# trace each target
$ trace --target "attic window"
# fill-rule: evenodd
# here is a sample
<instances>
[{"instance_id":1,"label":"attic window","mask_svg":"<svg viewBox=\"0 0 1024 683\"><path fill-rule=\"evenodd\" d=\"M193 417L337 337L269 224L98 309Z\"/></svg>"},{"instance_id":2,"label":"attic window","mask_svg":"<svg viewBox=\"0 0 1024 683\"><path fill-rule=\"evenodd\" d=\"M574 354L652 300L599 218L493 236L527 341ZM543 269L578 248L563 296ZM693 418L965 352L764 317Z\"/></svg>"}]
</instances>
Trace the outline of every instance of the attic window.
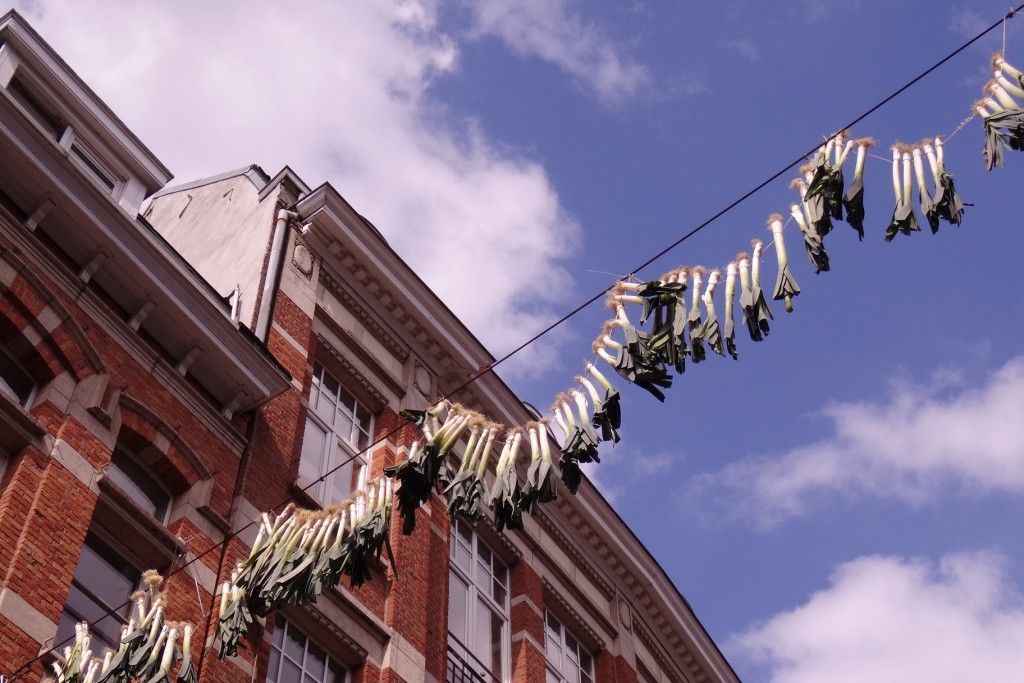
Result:
<instances>
[{"instance_id":1,"label":"attic window","mask_svg":"<svg viewBox=\"0 0 1024 683\"><path fill-rule=\"evenodd\" d=\"M67 126L66 122L55 112L43 103L41 99L16 74L11 80L7 87L8 92L24 107L27 112L54 140L59 141Z\"/></svg>"},{"instance_id":2,"label":"attic window","mask_svg":"<svg viewBox=\"0 0 1024 683\"><path fill-rule=\"evenodd\" d=\"M70 154L87 176L109 193L113 193L118 183L116 175L111 172L95 157L87 151L77 142L72 142L70 149Z\"/></svg>"}]
</instances>

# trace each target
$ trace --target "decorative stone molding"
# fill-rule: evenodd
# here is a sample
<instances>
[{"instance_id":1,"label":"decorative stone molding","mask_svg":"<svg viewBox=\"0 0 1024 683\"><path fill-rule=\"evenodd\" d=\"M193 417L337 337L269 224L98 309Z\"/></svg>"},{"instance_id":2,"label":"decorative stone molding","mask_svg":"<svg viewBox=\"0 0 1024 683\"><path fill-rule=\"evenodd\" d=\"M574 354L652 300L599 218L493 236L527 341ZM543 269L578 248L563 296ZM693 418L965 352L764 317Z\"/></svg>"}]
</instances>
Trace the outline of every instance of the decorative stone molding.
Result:
<instances>
[{"instance_id":1,"label":"decorative stone molding","mask_svg":"<svg viewBox=\"0 0 1024 683\"><path fill-rule=\"evenodd\" d=\"M317 630L328 636L326 640L330 643L332 651L340 655L342 660L359 662L367 659L368 651L341 629L329 618L316 608L315 604L304 606L300 608L309 620L315 623Z\"/></svg>"},{"instance_id":2,"label":"decorative stone molding","mask_svg":"<svg viewBox=\"0 0 1024 683\"><path fill-rule=\"evenodd\" d=\"M634 632L638 638L652 654L658 662L665 676L673 683L684 683L684 679L676 673L676 666L670 659L665 652L661 644L656 641L652 635L643 625L638 622L634 622Z\"/></svg>"},{"instance_id":3,"label":"decorative stone molding","mask_svg":"<svg viewBox=\"0 0 1024 683\"><path fill-rule=\"evenodd\" d=\"M545 599L548 605L554 612L569 628L588 648L592 648L594 652L606 649L606 642L589 625L586 619L582 617L560 593L548 578L543 577Z\"/></svg>"},{"instance_id":4,"label":"decorative stone molding","mask_svg":"<svg viewBox=\"0 0 1024 683\"><path fill-rule=\"evenodd\" d=\"M297 270L305 276L307 280L312 280L314 261L314 256L301 240L296 238L294 244L291 263Z\"/></svg>"},{"instance_id":5,"label":"decorative stone molding","mask_svg":"<svg viewBox=\"0 0 1024 683\"><path fill-rule=\"evenodd\" d=\"M554 523L549 516L541 511L539 511L532 516L555 540L558 546L564 550L570 557L575 565L588 577L609 601L615 597L615 591L611 584L594 568L590 559L584 556L582 552L568 539Z\"/></svg>"},{"instance_id":6,"label":"decorative stone molding","mask_svg":"<svg viewBox=\"0 0 1024 683\"><path fill-rule=\"evenodd\" d=\"M354 298L350 292L337 281L327 270L322 268L320 278L324 285L359 321L362 325L400 361L405 362L410 356L410 350L388 332L388 331L376 318ZM378 303L387 308L385 300L393 303L390 295L378 294Z\"/></svg>"},{"instance_id":7,"label":"decorative stone molding","mask_svg":"<svg viewBox=\"0 0 1024 683\"><path fill-rule=\"evenodd\" d=\"M348 378L356 383L364 395L369 397L368 406L374 413L382 409L387 405L387 399L375 386L373 382L359 371L340 351L336 349L324 335L317 334L318 352L328 355L337 366Z\"/></svg>"}]
</instances>

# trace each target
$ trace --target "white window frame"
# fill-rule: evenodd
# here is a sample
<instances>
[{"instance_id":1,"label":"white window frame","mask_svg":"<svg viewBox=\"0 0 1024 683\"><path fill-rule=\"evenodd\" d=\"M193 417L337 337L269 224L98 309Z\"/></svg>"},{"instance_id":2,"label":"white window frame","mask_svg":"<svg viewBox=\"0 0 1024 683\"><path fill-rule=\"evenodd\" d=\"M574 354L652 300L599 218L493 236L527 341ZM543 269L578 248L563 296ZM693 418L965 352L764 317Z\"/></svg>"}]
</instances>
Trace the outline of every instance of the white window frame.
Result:
<instances>
[{"instance_id":1,"label":"white window frame","mask_svg":"<svg viewBox=\"0 0 1024 683\"><path fill-rule=\"evenodd\" d=\"M286 660L299 668L299 680L303 683L347 683L350 679L348 668L343 665L341 661L331 655L329 650L315 640L310 635L282 616L278 613L270 644L270 653L267 663L266 683L275 683L279 680L280 670ZM286 635L292 631L299 633L305 640L302 650L302 661L298 661L286 651L285 642ZM324 669L319 678L313 675L313 671L307 670L311 643L324 653ZM339 679L330 680L331 666L332 662L342 675ZM276 654L276 667L274 666ZM272 667L277 669L272 672Z\"/></svg>"},{"instance_id":2,"label":"white window frame","mask_svg":"<svg viewBox=\"0 0 1024 683\"><path fill-rule=\"evenodd\" d=\"M450 566L449 587L456 581L466 587L465 605L461 605L463 622L466 627L466 634L477 635L477 643L467 642L469 638L460 638L461 643L450 639L450 646L469 664L474 667L481 663L488 665L492 655L486 651L491 641L488 625L478 623L481 605L502 620L500 639L500 671L489 671L491 675L503 681L511 680L510 602L509 593L510 575L509 568L464 520L458 518L451 527L449 549ZM451 637L451 616L460 606L452 603L453 593L449 592L449 633ZM495 599L496 584L502 588L503 599ZM466 656L466 650L474 657Z\"/></svg>"},{"instance_id":3,"label":"white window frame","mask_svg":"<svg viewBox=\"0 0 1024 683\"><path fill-rule=\"evenodd\" d=\"M587 650L576 636L549 610L545 610L545 654L547 673L547 683L595 683L594 664L594 655Z\"/></svg>"},{"instance_id":4,"label":"white window frame","mask_svg":"<svg viewBox=\"0 0 1024 683\"><path fill-rule=\"evenodd\" d=\"M325 505L338 503L354 491L363 488L367 478L369 455L368 450L372 442L375 421L373 413L349 391L341 381L320 364L315 362L299 468L298 483L309 494ZM331 485L334 480L347 475L350 479L349 485ZM347 435L340 430L346 420L349 422ZM342 401L342 391L351 403L351 408ZM319 434L319 440L310 439L311 433ZM329 388L332 383L336 389Z\"/></svg>"}]
</instances>

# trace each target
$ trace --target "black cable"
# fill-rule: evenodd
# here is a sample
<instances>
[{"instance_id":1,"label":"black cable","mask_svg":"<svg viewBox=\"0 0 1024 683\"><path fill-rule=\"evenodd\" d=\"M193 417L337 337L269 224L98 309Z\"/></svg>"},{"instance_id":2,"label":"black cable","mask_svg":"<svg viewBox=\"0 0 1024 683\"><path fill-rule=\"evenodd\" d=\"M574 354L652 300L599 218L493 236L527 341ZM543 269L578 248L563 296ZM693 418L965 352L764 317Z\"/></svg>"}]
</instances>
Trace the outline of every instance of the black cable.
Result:
<instances>
[{"instance_id":1,"label":"black cable","mask_svg":"<svg viewBox=\"0 0 1024 683\"><path fill-rule=\"evenodd\" d=\"M777 179L818 150L819 143L697 226L629 272L638 273L726 214ZM1009 10L1002 18L985 29L838 130L849 129L891 101L1002 24L1024 9L1023 4ZM500 358L478 370L441 400L454 395L573 317L605 295L607 290L602 290ZM278 509L295 500L297 493L303 493L355 459L393 436L411 422L406 420L393 430L298 491L289 495L283 502L273 507L271 511ZM166 579L172 577L256 524L259 520L252 520L236 531L230 533L220 542L203 551L193 559L167 574ZM73 640L69 638L42 652L14 671L5 681L13 683L22 673L44 657ZM107 612L89 625L93 625L113 615L132 602L128 601ZM208 649L204 647L199 660L204 658Z\"/></svg>"}]
</instances>

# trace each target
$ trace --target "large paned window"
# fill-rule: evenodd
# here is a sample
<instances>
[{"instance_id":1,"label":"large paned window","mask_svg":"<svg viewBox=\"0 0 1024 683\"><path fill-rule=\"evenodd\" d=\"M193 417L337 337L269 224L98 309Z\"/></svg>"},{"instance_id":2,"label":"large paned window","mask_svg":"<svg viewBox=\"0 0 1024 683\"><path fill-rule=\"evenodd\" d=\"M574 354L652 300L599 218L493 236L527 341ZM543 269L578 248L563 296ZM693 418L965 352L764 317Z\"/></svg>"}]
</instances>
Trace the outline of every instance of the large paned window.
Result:
<instances>
[{"instance_id":1,"label":"large paned window","mask_svg":"<svg viewBox=\"0 0 1024 683\"><path fill-rule=\"evenodd\" d=\"M72 581L70 592L59 622L55 645L74 637L74 625L82 621L90 622L90 633L94 640L92 651L101 653L107 648L116 651L121 638L121 626L127 623L132 604L128 604L129 597L139 585L142 573L108 544L91 532L86 538Z\"/></svg>"},{"instance_id":2,"label":"large paned window","mask_svg":"<svg viewBox=\"0 0 1024 683\"><path fill-rule=\"evenodd\" d=\"M547 667L547 683L593 683L594 679L593 658L581 645L576 637L571 634L549 610L545 620L545 648Z\"/></svg>"},{"instance_id":3,"label":"large paned window","mask_svg":"<svg viewBox=\"0 0 1024 683\"><path fill-rule=\"evenodd\" d=\"M492 677L485 680L509 680L509 626L508 568L480 539L469 524L460 519L453 525L450 555L448 629L451 649L472 667L484 669Z\"/></svg>"},{"instance_id":4,"label":"large paned window","mask_svg":"<svg viewBox=\"0 0 1024 683\"><path fill-rule=\"evenodd\" d=\"M320 365L315 363L299 469L299 484L304 487L314 484L307 491L324 504L337 503L349 496L365 482L367 463L365 450L369 446L373 430L373 415L333 376Z\"/></svg>"},{"instance_id":5,"label":"large paned window","mask_svg":"<svg viewBox=\"0 0 1024 683\"><path fill-rule=\"evenodd\" d=\"M267 679L268 683L346 683L348 679L346 671L320 647L292 624L278 614L276 619L271 650L268 662Z\"/></svg>"}]
</instances>

